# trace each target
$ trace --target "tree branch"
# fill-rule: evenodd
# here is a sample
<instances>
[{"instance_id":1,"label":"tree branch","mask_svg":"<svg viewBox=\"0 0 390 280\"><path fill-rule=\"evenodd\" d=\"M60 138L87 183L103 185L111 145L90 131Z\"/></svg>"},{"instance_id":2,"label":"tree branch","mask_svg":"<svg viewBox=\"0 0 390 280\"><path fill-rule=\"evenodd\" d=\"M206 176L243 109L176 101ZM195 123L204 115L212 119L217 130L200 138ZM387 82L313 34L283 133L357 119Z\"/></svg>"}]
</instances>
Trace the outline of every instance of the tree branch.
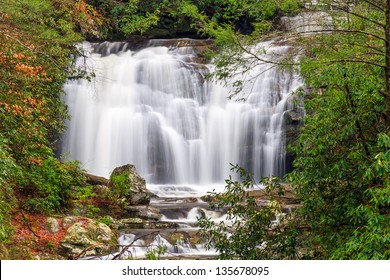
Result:
<instances>
[{"instance_id":1,"label":"tree branch","mask_svg":"<svg viewBox=\"0 0 390 280\"><path fill-rule=\"evenodd\" d=\"M366 3L379 10L383 12L385 12L386 9L383 7L379 6L379 4L371 1L365 0L361 0L361 1Z\"/></svg>"},{"instance_id":2,"label":"tree branch","mask_svg":"<svg viewBox=\"0 0 390 280\"><path fill-rule=\"evenodd\" d=\"M357 17L364 20L372 23L380 27L385 30L386 28L385 24L382 23L375 20L369 18L365 16L354 12L349 10L349 9L344 7L338 6L337 8L344 12Z\"/></svg>"},{"instance_id":3,"label":"tree branch","mask_svg":"<svg viewBox=\"0 0 390 280\"><path fill-rule=\"evenodd\" d=\"M118 254L113 257L113 260L115 260L121 257L135 242L140 239L147 236L152 235L157 233L157 234L161 231L153 231L153 232L140 236L132 241L131 243L125 246L124 247Z\"/></svg>"},{"instance_id":4,"label":"tree branch","mask_svg":"<svg viewBox=\"0 0 390 280\"><path fill-rule=\"evenodd\" d=\"M28 220L23 211L21 211L22 216L27 227L31 232L33 235L39 239L41 238L32 228Z\"/></svg>"},{"instance_id":5,"label":"tree branch","mask_svg":"<svg viewBox=\"0 0 390 280\"><path fill-rule=\"evenodd\" d=\"M251 56L257 60L268 64L280 65L287 66L296 66L300 64L298 63L288 63L284 62L276 61L269 60L262 58L255 53L254 53L246 48L246 47L242 45L241 41L237 38L236 39L236 43L243 52Z\"/></svg>"},{"instance_id":6,"label":"tree branch","mask_svg":"<svg viewBox=\"0 0 390 280\"><path fill-rule=\"evenodd\" d=\"M305 31L293 33L288 34L292 37L294 37L300 34L304 34L321 33L336 33L338 32L343 33L353 33L365 35L369 37L373 37L384 42L387 42L386 38L380 36L375 34L359 30L354 30L336 29L323 29L319 30Z\"/></svg>"},{"instance_id":7,"label":"tree branch","mask_svg":"<svg viewBox=\"0 0 390 280\"><path fill-rule=\"evenodd\" d=\"M99 244L94 244L87 247L81 252L78 254L70 258L73 260L76 260L80 258L82 256L88 251L96 247L101 246L108 246L106 247L110 246L111 247L118 246L118 244L109 244L97 243Z\"/></svg>"},{"instance_id":8,"label":"tree branch","mask_svg":"<svg viewBox=\"0 0 390 280\"><path fill-rule=\"evenodd\" d=\"M387 66L378 63L361 59L342 59L338 60L332 60L320 62L323 63L329 64L336 63L361 63L371 65L385 69L386 67Z\"/></svg>"}]
</instances>

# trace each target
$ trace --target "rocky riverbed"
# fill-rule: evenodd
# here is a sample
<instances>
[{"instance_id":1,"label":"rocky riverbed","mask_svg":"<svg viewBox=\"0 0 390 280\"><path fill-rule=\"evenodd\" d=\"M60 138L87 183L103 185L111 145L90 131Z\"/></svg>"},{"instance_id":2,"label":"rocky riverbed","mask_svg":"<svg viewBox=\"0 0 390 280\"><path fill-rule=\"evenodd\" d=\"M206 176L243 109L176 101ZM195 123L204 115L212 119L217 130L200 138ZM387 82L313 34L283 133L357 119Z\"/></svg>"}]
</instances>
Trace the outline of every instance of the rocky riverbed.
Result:
<instances>
[{"instance_id":1,"label":"rocky riverbed","mask_svg":"<svg viewBox=\"0 0 390 280\"><path fill-rule=\"evenodd\" d=\"M218 221L226 221L226 209L209 209L209 201L214 198L209 195L202 195L190 186L153 186L148 191L144 179L139 176L134 166L126 165L115 169L109 179L86 174L86 187L92 188L94 200L88 201L95 204L97 211L91 218L82 214L92 214L80 209L80 203L76 203L76 208L68 215L52 217L45 217L41 215L22 214L16 217L24 227L20 227L18 235L26 242L30 240L29 246L39 247L31 258L48 259L129 259L148 258L171 259L215 259L218 255L215 250L205 250L205 241L198 234L197 220L201 217L205 217ZM285 213L291 211L300 206L292 189L285 185L284 194L280 198ZM260 205L266 204L268 198L261 189L247 191L247 196L256 198ZM106 199L111 196L111 200Z\"/></svg>"}]
</instances>

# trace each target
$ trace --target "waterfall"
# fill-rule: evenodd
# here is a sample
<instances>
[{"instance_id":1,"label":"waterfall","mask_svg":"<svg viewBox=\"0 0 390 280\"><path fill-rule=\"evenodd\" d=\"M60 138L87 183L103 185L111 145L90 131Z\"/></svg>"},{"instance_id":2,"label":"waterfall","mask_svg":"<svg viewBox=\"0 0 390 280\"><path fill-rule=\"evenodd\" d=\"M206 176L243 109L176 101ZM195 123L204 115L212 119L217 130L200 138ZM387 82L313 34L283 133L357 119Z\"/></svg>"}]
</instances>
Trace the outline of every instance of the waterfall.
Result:
<instances>
[{"instance_id":1,"label":"waterfall","mask_svg":"<svg viewBox=\"0 0 390 280\"><path fill-rule=\"evenodd\" d=\"M96 72L96 77L91 81L84 80L70 81L66 83L64 100L68 106L71 117L67 130L63 137L62 152L69 152L70 158L81 161L85 169L94 174L107 177L115 167L129 163L133 164L148 183L159 184L194 184L223 183L230 173L230 163L239 164L253 172L256 177L274 175L283 175L285 171L285 147L283 121L285 112L291 109L289 99L290 93L301 85L297 75L288 70L274 67L266 71L270 65L258 64L249 75L253 77L262 74L244 87L243 95L246 101L236 102L227 100L230 87L206 80L205 77L213 66L200 64L195 50L192 46L176 45L172 42L154 40L147 46L139 50L131 50L126 43L104 43L100 44L84 43L84 48L91 51L87 58L80 58L78 63L84 63ZM268 51L282 54L288 51L288 47L270 42L264 42L261 47L267 46Z\"/></svg>"}]
</instances>

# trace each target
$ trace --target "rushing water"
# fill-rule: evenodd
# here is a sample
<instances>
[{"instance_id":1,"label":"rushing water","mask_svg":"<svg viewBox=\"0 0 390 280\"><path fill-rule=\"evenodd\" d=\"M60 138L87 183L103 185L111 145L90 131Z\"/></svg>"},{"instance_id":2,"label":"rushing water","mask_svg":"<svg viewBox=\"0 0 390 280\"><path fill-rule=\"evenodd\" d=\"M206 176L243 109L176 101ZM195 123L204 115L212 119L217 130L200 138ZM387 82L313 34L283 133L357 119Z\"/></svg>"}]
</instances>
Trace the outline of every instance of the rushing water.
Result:
<instances>
[{"instance_id":1,"label":"rushing water","mask_svg":"<svg viewBox=\"0 0 390 280\"><path fill-rule=\"evenodd\" d=\"M215 256L215 250L206 251L203 244L193 245L188 241L197 231L196 224L197 218L203 215L217 221L225 220L224 213L211 211L199 197L212 189L222 190L224 180L230 175L230 163L237 163L253 172L255 176L284 175L286 162L284 116L291 108L290 94L300 86L299 77L290 71L260 63L247 74L247 82L241 95L246 100L241 102L228 101L227 97L232 88L206 80L206 75L213 69L213 65L200 65L196 48L187 45L198 45L198 41L186 40L177 41L153 40L148 46L136 51L130 49L126 43L107 43L98 44L84 43L83 47L91 53L77 62L93 69L97 77L91 81L84 80L70 81L65 85L65 98L71 117L63 141L62 153L70 152L70 159L78 159L90 173L107 177L114 168L129 163L134 164L139 172L146 180L148 189L156 195L150 203L162 213L161 222L176 223L181 227L174 232L186 237L176 242L172 240L172 229L160 230L151 241L146 229L131 229L123 231L118 241L121 246L132 245L125 257L144 257L148 250L165 244L169 257L178 254ZM291 48L278 42L262 42L255 48L268 50L266 59L273 60L273 55L285 55ZM191 196L190 203L184 199Z\"/></svg>"},{"instance_id":2,"label":"rushing water","mask_svg":"<svg viewBox=\"0 0 390 280\"><path fill-rule=\"evenodd\" d=\"M283 117L286 111L290 109L289 96L300 84L298 77L289 71L284 71L277 67L264 71L269 65L258 64L249 75L253 76L262 73L259 77L244 87L245 102L236 102L227 100L230 88L204 79L213 66L196 63L197 59L195 49L187 46L182 47L168 46L166 40L162 41L164 46L158 45L162 42L154 40L147 47L133 52L123 43L84 44L84 48L90 50L90 55L85 59L80 59L78 63L84 63L94 70L97 77L90 82L86 80L70 81L65 86L65 101L68 105L71 117L66 134L64 134L62 152L70 152L70 159L80 160L88 171L94 174L107 177L115 167L129 163L134 164L139 172L146 180L148 184L201 185L213 183L223 183L230 173L230 163L239 164L253 172L255 176L283 175L285 171L285 146L283 126ZM267 41L259 47L268 49L269 53L283 54L289 51L289 47Z\"/></svg>"},{"instance_id":3,"label":"rushing water","mask_svg":"<svg viewBox=\"0 0 390 280\"><path fill-rule=\"evenodd\" d=\"M127 43L84 43L82 47L90 53L84 58L78 59L78 63L92 68L97 77L89 81L85 80L69 81L65 86L66 95L64 99L69 108L71 119L62 140L62 153L69 153L71 159L76 159L82 162L84 168L93 174L107 177L115 167L130 163L135 165L138 171L146 180L148 189L156 195L151 201L151 205L159 210L162 216L159 222L176 224L180 227L161 229L152 235L154 230L128 228L122 231L118 242L121 249L131 245L125 257L144 257L149 250L165 244L168 256L183 255L212 257L218 253L214 250L206 251L204 245L192 242L197 231L196 222L201 215L216 221L226 221L225 211L212 211L200 197L213 189L222 190L224 181L230 174L230 163L239 165L254 173L255 178L272 175L282 176L286 171L286 137L285 116L292 108L291 94L302 85L298 75L290 70L263 63L257 63L246 76L241 97L246 101L236 102L226 99L231 90L229 83L225 86L205 79L213 68L212 64L202 64L198 55L205 42L182 39L177 40L152 40L143 48L132 49ZM293 18L283 18L284 27L294 32L306 32L320 29L318 22L319 17L326 23L330 22L328 15L321 13L300 14ZM291 47L280 41L268 41L252 47L256 50L266 50L261 59L272 61L289 53ZM175 241L174 234L183 237Z\"/></svg>"}]
</instances>

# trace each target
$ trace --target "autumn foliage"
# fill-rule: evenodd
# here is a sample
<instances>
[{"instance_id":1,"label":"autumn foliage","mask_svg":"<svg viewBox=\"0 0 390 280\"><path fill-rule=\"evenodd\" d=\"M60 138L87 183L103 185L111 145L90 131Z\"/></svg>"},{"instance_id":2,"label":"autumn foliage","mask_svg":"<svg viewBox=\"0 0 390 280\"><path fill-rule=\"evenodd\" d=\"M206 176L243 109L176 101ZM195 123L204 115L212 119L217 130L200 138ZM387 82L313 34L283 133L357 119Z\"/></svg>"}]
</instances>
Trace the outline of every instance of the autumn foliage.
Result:
<instances>
[{"instance_id":1,"label":"autumn foliage","mask_svg":"<svg viewBox=\"0 0 390 280\"><path fill-rule=\"evenodd\" d=\"M51 213L65 211L70 199L69 195L70 187L82 183L82 173L77 164L63 164L56 157L55 150L59 137L65 126L65 121L68 116L66 108L62 101L63 85L68 77L74 74L69 71L72 67L73 57L79 55L76 45L92 33L97 36L101 16L84 1L78 0L0 0L0 202L0 245L8 244L15 225L11 224L12 216L17 217L22 210L28 213Z\"/></svg>"}]
</instances>

